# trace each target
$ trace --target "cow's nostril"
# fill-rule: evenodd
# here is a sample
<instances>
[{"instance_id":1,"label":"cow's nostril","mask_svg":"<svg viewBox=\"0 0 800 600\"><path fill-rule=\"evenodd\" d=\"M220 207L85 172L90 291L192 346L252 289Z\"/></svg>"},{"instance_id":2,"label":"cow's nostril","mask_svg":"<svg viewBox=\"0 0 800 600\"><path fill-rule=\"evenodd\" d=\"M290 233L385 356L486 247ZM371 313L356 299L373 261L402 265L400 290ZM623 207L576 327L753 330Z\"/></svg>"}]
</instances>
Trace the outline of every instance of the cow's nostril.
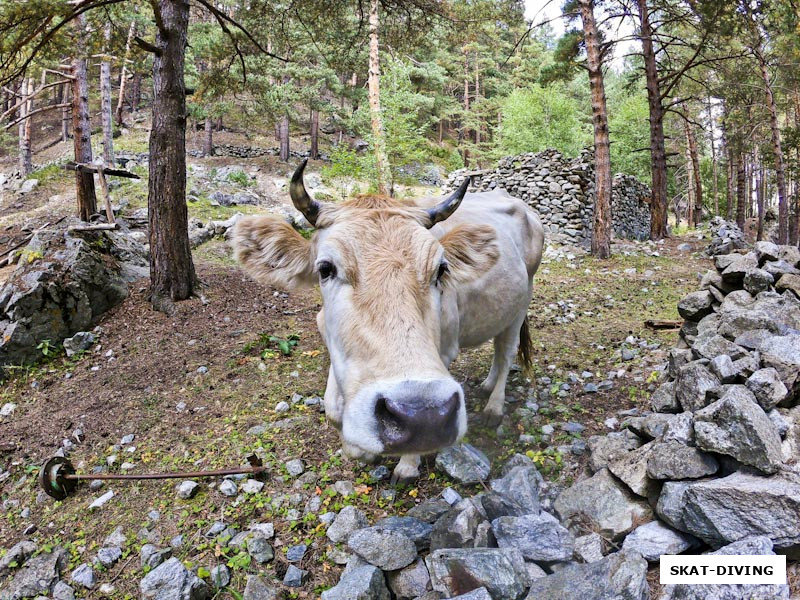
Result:
<instances>
[{"instance_id":1,"label":"cow's nostril","mask_svg":"<svg viewBox=\"0 0 800 600\"><path fill-rule=\"evenodd\" d=\"M401 420L402 412L391 410L391 404L385 397L378 397L375 408L376 416L380 429L381 438L388 444L397 444L405 442L410 437L411 433Z\"/></svg>"},{"instance_id":2,"label":"cow's nostril","mask_svg":"<svg viewBox=\"0 0 800 600\"><path fill-rule=\"evenodd\" d=\"M446 402L442 404L439 413L446 419L454 415L458 411L460 404L460 398L459 394L455 391Z\"/></svg>"}]
</instances>

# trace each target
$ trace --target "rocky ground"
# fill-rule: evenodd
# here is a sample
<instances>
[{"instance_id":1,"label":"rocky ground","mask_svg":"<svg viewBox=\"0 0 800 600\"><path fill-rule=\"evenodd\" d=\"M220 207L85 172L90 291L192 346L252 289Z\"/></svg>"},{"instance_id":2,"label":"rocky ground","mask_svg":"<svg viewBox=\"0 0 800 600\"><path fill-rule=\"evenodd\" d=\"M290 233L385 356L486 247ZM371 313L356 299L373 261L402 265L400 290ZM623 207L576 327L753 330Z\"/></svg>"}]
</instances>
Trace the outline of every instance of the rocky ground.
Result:
<instances>
[{"instance_id":1,"label":"rocky ground","mask_svg":"<svg viewBox=\"0 0 800 600\"><path fill-rule=\"evenodd\" d=\"M504 424L491 430L472 424L465 445L423 461L421 478L411 486L390 487L388 479L393 462L368 466L344 459L319 404L327 374L325 350L314 325L320 297L314 292L290 294L256 285L235 268L223 235L210 221L227 221L237 212L284 211L282 172L259 158L191 159L189 212L204 231L193 253L204 286L200 297L180 304L172 316L151 312L145 297L146 280L130 283L127 298L100 319L96 328L68 343L70 357L55 346L38 366L12 370L0 393L0 599L42 595L49 598L316 598L433 598L465 592L477 581L487 589L468 598L519 598L550 598L587 596L579 582L603 582L605 591L621 584L630 598L659 597L656 566L648 552L654 541L685 549L733 552L727 541L676 533L655 521L637 528L654 515L644 488L648 474L635 479L604 461L600 445L640 457L650 435L643 419L653 409L651 395L670 381L671 349L698 337L689 319L680 342L678 328L651 330L645 320L679 321L678 301L699 288L701 276L715 265L703 252L709 241L695 234L661 243L616 243L611 261L596 261L577 248L547 248L530 312L535 353L533 374L511 373ZM243 464L256 453L269 468L268 476L169 481L86 483L60 503L41 492L36 481L39 464L54 454L67 455L80 473L137 473L218 468ZM475 390L491 363L490 346L464 352L452 369L466 387L471 414L482 407ZM146 184L133 182L115 188L113 197L134 231ZM64 180L55 177L34 189L28 219L53 220L43 196L64 187ZM570 519L570 507L597 496L597 506L616 508L614 521ZM751 553L768 553L783 547L766 532L738 543ZM578 481L595 481L590 494L568 493ZM18 213L3 217L21 232ZM771 449L761 467L780 460ZM629 508L626 524L615 516Z\"/></svg>"}]
</instances>

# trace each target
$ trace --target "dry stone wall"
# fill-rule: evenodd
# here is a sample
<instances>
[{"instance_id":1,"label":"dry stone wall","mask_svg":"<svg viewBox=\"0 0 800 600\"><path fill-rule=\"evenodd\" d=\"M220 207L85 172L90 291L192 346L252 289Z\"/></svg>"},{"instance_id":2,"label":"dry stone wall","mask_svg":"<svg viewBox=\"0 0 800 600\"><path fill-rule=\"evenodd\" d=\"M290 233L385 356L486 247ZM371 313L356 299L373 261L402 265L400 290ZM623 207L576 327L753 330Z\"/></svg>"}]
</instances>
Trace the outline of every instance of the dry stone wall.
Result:
<instances>
[{"instance_id":1,"label":"dry stone wall","mask_svg":"<svg viewBox=\"0 0 800 600\"><path fill-rule=\"evenodd\" d=\"M555 150L549 149L539 153L529 153L502 158L494 169L475 171L461 169L451 173L445 185L447 191L454 189L469 175L473 178L469 191L485 191L503 188L510 194L527 202L541 217L548 239L562 243L586 244L591 240L594 194L594 161L592 151L586 150L578 157L570 160ZM613 180L612 202L613 228L616 237L643 240L649 237L650 207L650 188L630 175L617 174Z\"/></svg>"}]
</instances>

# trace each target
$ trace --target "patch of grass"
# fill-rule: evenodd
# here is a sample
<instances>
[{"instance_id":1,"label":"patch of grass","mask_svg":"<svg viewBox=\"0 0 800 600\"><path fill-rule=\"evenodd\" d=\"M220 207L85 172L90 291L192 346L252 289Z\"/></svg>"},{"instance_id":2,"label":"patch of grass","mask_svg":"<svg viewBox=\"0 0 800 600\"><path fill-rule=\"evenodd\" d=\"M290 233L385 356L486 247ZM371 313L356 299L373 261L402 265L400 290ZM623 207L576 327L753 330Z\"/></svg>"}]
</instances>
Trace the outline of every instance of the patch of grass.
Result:
<instances>
[{"instance_id":1,"label":"patch of grass","mask_svg":"<svg viewBox=\"0 0 800 600\"><path fill-rule=\"evenodd\" d=\"M63 164L58 163L54 164L50 164L40 169L31 172L27 177L27 179L34 179L39 181L39 185L42 186L46 185L55 181L66 181L70 176L70 172L69 172L63 168Z\"/></svg>"},{"instance_id":2,"label":"patch of grass","mask_svg":"<svg viewBox=\"0 0 800 600\"><path fill-rule=\"evenodd\" d=\"M227 175L227 180L230 182L246 188L255 186L256 182L249 177L245 172L241 170L237 170L232 172Z\"/></svg>"}]
</instances>

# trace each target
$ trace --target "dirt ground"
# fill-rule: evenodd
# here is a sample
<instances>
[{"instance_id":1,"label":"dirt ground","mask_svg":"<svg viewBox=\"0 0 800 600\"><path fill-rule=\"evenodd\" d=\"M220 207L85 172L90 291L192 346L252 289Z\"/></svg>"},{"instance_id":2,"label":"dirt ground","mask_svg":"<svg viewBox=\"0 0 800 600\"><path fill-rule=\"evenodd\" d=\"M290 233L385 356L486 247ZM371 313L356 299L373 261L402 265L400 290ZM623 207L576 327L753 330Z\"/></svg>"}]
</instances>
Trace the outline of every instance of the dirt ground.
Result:
<instances>
[{"instance_id":1,"label":"dirt ground","mask_svg":"<svg viewBox=\"0 0 800 600\"><path fill-rule=\"evenodd\" d=\"M300 566L310 571L310 582L292 596L309 599L337 581L342 567L334 563L324 527L313 513L302 517L308 499L321 498L320 513L356 503L373 520L404 511L450 485L467 494L477 490L458 486L434 468L432 456L424 460L418 482L395 488L374 476L374 467L341 458L337 435L317 408L293 399L323 396L328 359L314 320L321 303L317 291L290 294L253 283L234 265L225 242L216 239L195 250L195 263L203 285L199 297L180 303L172 317L151 310L146 297L146 280L134 285L130 298L100 319L98 342L85 354L69 359L60 353L46 358L38 366L14 369L0 389L0 402L18 405L0 424L0 501L0 549L29 536L42 548L58 544L70 551L69 569L91 560L110 531L121 526L127 537L123 559L98 579L113 586L112 593L82 592L87 598L137 598L140 577L139 550L145 542L167 547L173 537L182 533L185 542L175 553L188 567L209 569L218 564L228 564L234 577L229 590L217 592L216 598L239 598L248 573L261 573L280 580L288 565L284 549L301 541L310 547ZM594 433L610 431L606 419L624 420L619 411L646 406L658 369L677 340L677 329L654 331L644 325L646 319L678 320L676 301L697 286L698 276L711 265L701 252L707 242L694 234L657 243L618 243L608 262L581 255L546 260L537 275L530 315L534 354L533 374L512 373L507 390L507 416L500 431L480 427L473 417L484 401L474 393L491 363L491 346L465 351L453 366L454 376L465 384L471 415L467 440L489 454L496 469L513 453L526 452L555 485L568 485L580 472L587 455L569 450ZM38 490L38 466L67 440L76 443L69 456L79 473L98 469L137 473L220 468L244 464L250 453L259 455L270 470L263 490L237 501L218 492L219 479L203 480L199 494L190 500L177 499L174 481L110 482L97 492L83 484L65 501L56 502ZM21 208L0 213L0 241L10 245L26 227L38 226L72 209L68 177L55 172ZM204 534L216 520L243 530L255 521L275 523L275 562L259 566ZM285 461L300 457L310 475L294 478L287 473ZM332 492L333 482L352 481L356 492L345 498ZM89 511L89 503L110 488L116 495L98 511ZM520 419L518 410L535 400L542 406L529 420ZM258 159L236 161L271 173L273 166ZM589 394L585 385L610 380L610 389ZM221 159L192 159L207 168L228 163ZM280 353L280 341L297 340L289 356ZM122 188L118 191L141 203L141 190ZM584 431L570 433L561 428L566 423L579 423ZM291 405L285 414L274 411L281 400ZM622 360L622 349L633 351L633 359ZM132 148L141 143L141 134L127 142ZM552 436L541 433L544 425L554 426ZM132 443L121 445L121 437L134 434Z\"/></svg>"}]
</instances>

